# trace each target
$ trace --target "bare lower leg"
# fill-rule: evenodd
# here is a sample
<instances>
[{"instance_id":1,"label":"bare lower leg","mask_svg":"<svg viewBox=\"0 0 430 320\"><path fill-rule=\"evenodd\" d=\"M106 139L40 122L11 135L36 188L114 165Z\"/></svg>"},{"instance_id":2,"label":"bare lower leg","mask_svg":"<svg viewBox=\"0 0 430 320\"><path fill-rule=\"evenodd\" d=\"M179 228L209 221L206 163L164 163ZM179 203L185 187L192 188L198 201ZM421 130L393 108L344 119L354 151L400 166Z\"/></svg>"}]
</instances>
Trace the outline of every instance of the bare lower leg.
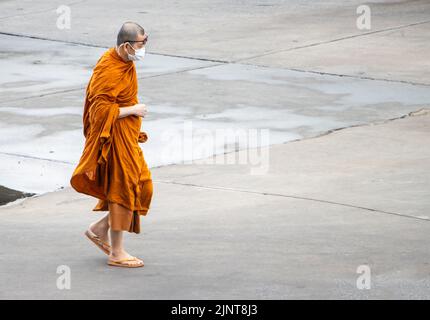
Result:
<instances>
[{"instance_id":1,"label":"bare lower leg","mask_svg":"<svg viewBox=\"0 0 430 320\"><path fill-rule=\"evenodd\" d=\"M92 232L98 236L101 240L102 241L106 243L109 243L109 237L108 233L109 227L109 214L106 214L106 215L97 221L93 222L89 227Z\"/></svg>"},{"instance_id":2,"label":"bare lower leg","mask_svg":"<svg viewBox=\"0 0 430 320\"><path fill-rule=\"evenodd\" d=\"M117 260L130 259L133 257L125 251L123 243L123 230L127 230L128 219L133 213L120 205L116 203L109 202L109 208L110 216L109 216L111 227L110 231L111 241L111 248L110 260ZM144 264L141 260L136 258L136 261L131 261L128 263L135 264ZM112 227L116 229L114 231Z\"/></svg>"},{"instance_id":3,"label":"bare lower leg","mask_svg":"<svg viewBox=\"0 0 430 320\"><path fill-rule=\"evenodd\" d=\"M123 231L118 231L110 230L111 240L111 245L112 249L111 254L112 258L119 259L125 258L124 255L126 253L123 246Z\"/></svg>"},{"instance_id":4,"label":"bare lower leg","mask_svg":"<svg viewBox=\"0 0 430 320\"><path fill-rule=\"evenodd\" d=\"M126 252L123 246L123 231L118 231L110 230L111 239L111 243L112 251L111 249L110 259L114 260L131 259L133 256ZM133 264L141 264L142 262L141 260L136 258L136 260L129 263Z\"/></svg>"}]
</instances>

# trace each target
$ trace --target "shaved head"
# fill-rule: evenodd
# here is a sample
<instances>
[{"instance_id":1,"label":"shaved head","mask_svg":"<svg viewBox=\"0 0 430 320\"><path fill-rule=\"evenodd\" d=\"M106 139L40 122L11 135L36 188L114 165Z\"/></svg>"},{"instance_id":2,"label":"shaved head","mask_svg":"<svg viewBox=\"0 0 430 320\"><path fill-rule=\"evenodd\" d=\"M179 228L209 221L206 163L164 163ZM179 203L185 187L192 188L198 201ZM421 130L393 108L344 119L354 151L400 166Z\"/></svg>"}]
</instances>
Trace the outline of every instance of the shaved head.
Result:
<instances>
[{"instance_id":1,"label":"shaved head","mask_svg":"<svg viewBox=\"0 0 430 320\"><path fill-rule=\"evenodd\" d=\"M145 32L143 28L138 24L134 22L129 22L124 23L118 33L117 38L117 46L119 46L123 43L129 41L133 41L137 39L138 35L142 35L141 36L145 35Z\"/></svg>"}]
</instances>

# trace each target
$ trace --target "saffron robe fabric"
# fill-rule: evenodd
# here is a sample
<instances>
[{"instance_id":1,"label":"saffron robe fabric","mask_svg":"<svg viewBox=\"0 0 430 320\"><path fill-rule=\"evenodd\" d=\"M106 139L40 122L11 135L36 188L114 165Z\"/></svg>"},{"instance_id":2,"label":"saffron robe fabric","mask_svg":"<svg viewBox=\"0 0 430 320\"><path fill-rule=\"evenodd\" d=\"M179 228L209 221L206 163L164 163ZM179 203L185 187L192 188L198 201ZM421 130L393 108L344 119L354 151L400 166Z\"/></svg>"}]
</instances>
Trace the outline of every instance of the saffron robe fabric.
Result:
<instances>
[{"instance_id":1,"label":"saffron robe fabric","mask_svg":"<svg viewBox=\"0 0 430 320\"><path fill-rule=\"evenodd\" d=\"M110 226L114 230L123 230L136 233L140 233L140 215L146 215L150 207L153 192L152 177L139 144L147 141L148 137L146 133L140 131L142 118L134 115L118 118L121 107L128 107L138 103L137 93L138 87L136 70L133 61L124 62L113 47L105 52L94 67L92 75L87 87L83 116L83 133L86 139L82 155L70 179L71 186L78 192L90 195L99 199L92 211L108 211L108 201L115 202L130 210L129 216L122 218L117 217L111 221L126 219L130 222Z\"/></svg>"}]
</instances>

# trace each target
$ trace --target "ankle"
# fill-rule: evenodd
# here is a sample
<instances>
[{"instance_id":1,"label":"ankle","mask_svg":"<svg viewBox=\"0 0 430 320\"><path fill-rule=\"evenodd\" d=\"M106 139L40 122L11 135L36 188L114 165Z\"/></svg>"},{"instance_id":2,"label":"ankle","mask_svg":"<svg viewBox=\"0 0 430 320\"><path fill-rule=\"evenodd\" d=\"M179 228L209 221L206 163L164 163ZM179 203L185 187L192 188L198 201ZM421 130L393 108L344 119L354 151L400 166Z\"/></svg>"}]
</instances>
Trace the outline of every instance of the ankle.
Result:
<instances>
[{"instance_id":1,"label":"ankle","mask_svg":"<svg viewBox=\"0 0 430 320\"><path fill-rule=\"evenodd\" d=\"M109 224L97 221L98 222L94 222L90 225L90 229L94 231L107 231L105 230L109 229Z\"/></svg>"},{"instance_id":2,"label":"ankle","mask_svg":"<svg viewBox=\"0 0 430 320\"><path fill-rule=\"evenodd\" d=\"M122 248L116 249L112 248L111 255L113 257L117 257L121 256L125 254L125 250Z\"/></svg>"}]
</instances>

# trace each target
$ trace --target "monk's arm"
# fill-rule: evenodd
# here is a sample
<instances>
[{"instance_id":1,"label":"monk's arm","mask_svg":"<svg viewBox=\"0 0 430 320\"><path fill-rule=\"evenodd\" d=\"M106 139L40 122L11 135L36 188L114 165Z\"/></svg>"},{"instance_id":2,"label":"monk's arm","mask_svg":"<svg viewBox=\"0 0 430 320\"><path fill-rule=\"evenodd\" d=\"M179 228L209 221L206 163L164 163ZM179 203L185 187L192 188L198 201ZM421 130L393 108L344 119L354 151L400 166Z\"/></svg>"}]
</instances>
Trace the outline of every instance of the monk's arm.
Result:
<instances>
[{"instance_id":1,"label":"monk's arm","mask_svg":"<svg viewBox=\"0 0 430 320\"><path fill-rule=\"evenodd\" d=\"M147 105L143 104L138 103L138 104L128 107L122 107L118 109L120 109L118 118L121 118L133 115L141 117L145 117L146 113L147 113L146 106Z\"/></svg>"},{"instance_id":2,"label":"monk's arm","mask_svg":"<svg viewBox=\"0 0 430 320\"><path fill-rule=\"evenodd\" d=\"M131 115L135 115L135 106L132 106L128 107L122 107L118 109L120 110L118 118L121 118L126 117Z\"/></svg>"}]
</instances>

